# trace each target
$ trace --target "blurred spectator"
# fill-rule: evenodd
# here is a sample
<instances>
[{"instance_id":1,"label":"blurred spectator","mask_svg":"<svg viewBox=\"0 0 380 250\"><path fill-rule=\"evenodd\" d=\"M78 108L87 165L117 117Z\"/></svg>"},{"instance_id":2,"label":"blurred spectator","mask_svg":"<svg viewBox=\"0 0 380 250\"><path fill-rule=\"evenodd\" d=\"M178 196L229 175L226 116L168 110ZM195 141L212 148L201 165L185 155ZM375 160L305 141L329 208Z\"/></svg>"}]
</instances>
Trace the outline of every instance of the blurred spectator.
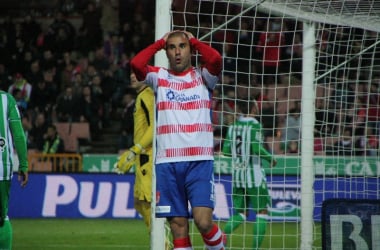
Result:
<instances>
[{"instance_id":1,"label":"blurred spectator","mask_svg":"<svg viewBox=\"0 0 380 250\"><path fill-rule=\"evenodd\" d=\"M125 149L129 148L134 145L133 141L134 129L134 119L133 117L135 102L136 95L132 89L129 89L124 95L122 101L122 107L123 109L121 115L121 135L119 141L119 150Z\"/></svg>"},{"instance_id":2,"label":"blurred spectator","mask_svg":"<svg viewBox=\"0 0 380 250\"><path fill-rule=\"evenodd\" d=\"M262 60L262 64L259 72L261 72L262 76L262 83L265 84L273 83L277 83L276 75L277 75L281 66L281 46L285 43L284 38L283 29L282 25L281 20L275 20L269 19L267 26L267 31L261 33L259 37L258 45L255 50L263 54Z\"/></svg>"},{"instance_id":3,"label":"blurred spectator","mask_svg":"<svg viewBox=\"0 0 380 250\"><path fill-rule=\"evenodd\" d=\"M14 88L12 92L12 94L15 100L20 112L25 115L26 111L28 107L28 105L26 101L25 100L22 95L22 91L20 89L16 88Z\"/></svg>"},{"instance_id":4,"label":"blurred spectator","mask_svg":"<svg viewBox=\"0 0 380 250\"><path fill-rule=\"evenodd\" d=\"M21 73L16 73L14 79L14 83L8 88L8 92L12 94L15 89L19 89L21 91L20 93L21 97L20 95L21 100L28 104L31 96L32 90L32 85L29 83L27 81L23 76Z\"/></svg>"},{"instance_id":5,"label":"blurred spectator","mask_svg":"<svg viewBox=\"0 0 380 250\"><path fill-rule=\"evenodd\" d=\"M25 74L25 77L27 80L32 86L32 87L36 86L39 82L43 80L43 74L40 66L40 62L38 59L34 59L29 65L28 69Z\"/></svg>"},{"instance_id":6,"label":"blurred spectator","mask_svg":"<svg viewBox=\"0 0 380 250\"><path fill-rule=\"evenodd\" d=\"M355 146L353 141L352 132L351 128L343 128L343 130L341 136L338 141L335 142L331 151L327 150L327 154L330 154L336 156L351 156L355 155Z\"/></svg>"},{"instance_id":7,"label":"blurred spectator","mask_svg":"<svg viewBox=\"0 0 380 250\"><path fill-rule=\"evenodd\" d=\"M73 94L73 90L71 86L70 85L66 85L66 87L63 93L58 97L57 102L56 109L55 107L56 113L56 118L58 122L71 122L79 120L79 117L76 117L76 111L78 108L78 101L74 95Z\"/></svg>"},{"instance_id":8,"label":"blurred spectator","mask_svg":"<svg viewBox=\"0 0 380 250\"><path fill-rule=\"evenodd\" d=\"M121 62L122 56L124 52L124 46L123 42L118 33L112 33L108 36L110 37L104 41L104 50L105 56L110 64L118 64Z\"/></svg>"},{"instance_id":9,"label":"blurred spectator","mask_svg":"<svg viewBox=\"0 0 380 250\"><path fill-rule=\"evenodd\" d=\"M79 100L78 106L79 116L79 122L88 122L90 126L90 130L93 140L100 139L101 134L103 113L102 107L100 101L94 97L90 85L85 85L82 89L82 94Z\"/></svg>"},{"instance_id":10,"label":"blurred spectator","mask_svg":"<svg viewBox=\"0 0 380 250\"><path fill-rule=\"evenodd\" d=\"M366 106L368 110L368 117L369 125L375 128L375 134L380 134L380 87L379 89L380 83L380 75L375 75L371 80L371 82L365 85L365 90L364 90L367 94L366 99L364 103L367 104Z\"/></svg>"},{"instance_id":11,"label":"blurred spectator","mask_svg":"<svg viewBox=\"0 0 380 250\"><path fill-rule=\"evenodd\" d=\"M261 96L260 95L257 102L259 113L258 111L259 116L258 117L262 125L262 129L264 137L266 137L271 136L271 137L275 136L274 129L277 128L278 124L274 102L270 100L264 95Z\"/></svg>"},{"instance_id":12,"label":"blurred spectator","mask_svg":"<svg viewBox=\"0 0 380 250\"><path fill-rule=\"evenodd\" d=\"M42 32L41 24L36 21L34 16L30 15L32 14L27 14L21 24L22 25L22 29L24 34L24 38L26 42L28 47L33 48L37 47L36 46L37 40L38 35Z\"/></svg>"},{"instance_id":13,"label":"blurred spectator","mask_svg":"<svg viewBox=\"0 0 380 250\"><path fill-rule=\"evenodd\" d=\"M73 93L74 97L78 98L82 93L82 87L85 85L82 74L80 72L76 72L78 73L75 73L71 84L73 91Z\"/></svg>"},{"instance_id":14,"label":"blurred spectator","mask_svg":"<svg viewBox=\"0 0 380 250\"><path fill-rule=\"evenodd\" d=\"M62 11L57 11L54 18L53 22L49 25L48 30L47 36L45 38L48 42L47 46L51 49L58 49L59 53L69 49L74 45L74 40L76 36L76 32L75 28L72 23L67 20Z\"/></svg>"},{"instance_id":15,"label":"blurred spectator","mask_svg":"<svg viewBox=\"0 0 380 250\"><path fill-rule=\"evenodd\" d=\"M59 84L61 88L60 91L64 91L64 87L68 85L72 85L73 76L76 71L76 63L72 58L71 60L71 56L70 52L67 51L63 53L63 57L61 61L57 70L57 74L59 75L58 80L59 78Z\"/></svg>"},{"instance_id":16,"label":"blurred spectator","mask_svg":"<svg viewBox=\"0 0 380 250\"><path fill-rule=\"evenodd\" d=\"M55 70L53 69L49 69L51 70L45 70L43 73L43 80L46 84L46 86L49 90L51 94L51 98L49 99L56 100L57 100L57 98L60 93L60 88L59 83L55 80L54 75L55 77Z\"/></svg>"},{"instance_id":17,"label":"blurred spectator","mask_svg":"<svg viewBox=\"0 0 380 250\"><path fill-rule=\"evenodd\" d=\"M46 120L45 115L43 112L38 112L35 117L33 122L32 123L32 127L29 133L29 137L30 147L32 149L36 149L40 151L42 151L44 142L44 134L46 133L48 126L48 124Z\"/></svg>"},{"instance_id":18,"label":"blurred spectator","mask_svg":"<svg viewBox=\"0 0 380 250\"><path fill-rule=\"evenodd\" d=\"M110 34L119 32L120 27L119 14L119 1L115 0L100 0L101 14L100 25L102 29L103 33L103 37L105 38Z\"/></svg>"},{"instance_id":19,"label":"blurred spectator","mask_svg":"<svg viewBox=\"0 0 380 250\"><path fill-rule=\"evenodd\" d=\"M25 134L25 135L27 142L28 149L31 148L30 137L29 139L29 134L32 128L33 127L31 122L29 118L29 116L25 115L21 117L22 126L24 130Z\"/></svg>"},{"instance_id":20,"label":"blurred spectator","mask_svg":"<svg viewBox=\"0 0 380 250\"><path fill-rule=\"evenodd\" d=\"M78 11L79 7L78 5L82 2L81 1L75 0L59 0L60 12L61 10L63 14L67 16L70 15L78 15Z\"/></svg>"},{"instance_id":21,"label":"blurred spectator","mask_svg":"<svg viewBox=\"0 0 380 250\"><path fill-rule=\"evenodd\" d=\"M40 60L40 65L43 71L50 70L54 73L55 76L57 65L57 59L53 53L53 52L51 49L47 48L42 51L41 62Z\"/></svg>"},{"instance_id":22,"label":"blurred spectator","mask_svg":"<svg viewBox=\"0 0 380 250\"><path fill-rule=\"evenodd\" d=\"M95 49L98 45L102 43L102 31L100 25L100 21L101 15L100 11L95 4L96 3L89 1L83 14L82 23L79 29L79 35L78 39L80 42L79 48L82 53L86 54L90 51Z\"/></svg>"},{"instance_id":23,"label":"blurred spectator","mask_svg":"<svg viewBox=\"0 0 380 250\"><path fill-rule=\"evenodd\" d=\"M42 80L38 82L38 83L33 89L31 95L29 108L34 111L37 112L47 112L47 113L51 112L53 106L55 105L56 101L52 90L47 84L44 80Z\"/></svg>"},{"instance_id":24,"label":"blurred spectator","mask_svg":"<svg viewBox=\"0 0 380 250\"><path fill-rule=\"evenodd\" d=\"M287 68L283 70L287 72L291 72L293 76L300 80L302 79L302 66L303 48L302 37L302 33L298 32L296 32L292 40L292 44L287 48L285 52L287 57L291 60L291 63L287 63L283 66Z\"/></svg>"},{"instance_id":25,"label":"blurred spectator","mask_svg":"<svg viewBox=\"0 0 380 250\"><path fill-rule=\"evenodd\" d=\"M295 141L299 144L301 137L301 118L300 109L297 107L290 110L286 118L285 124L281 134L281 140L284 145L283 146L284 149L288 149L288 145L291 141Z\"/></svg>"},{"instance_id":26,"label":"blurred spectator","mask_svg":"<svg viewBox=\"0 0 380 250\"><path fill-rule=\"evenodd\" d=\"M102 45L98 45L96 48L94 58L91 63L97 71L102 73L103 75L108 68L109 68L110 64L110 63L105 53L105 51L103 45L102 43Z\"/></svg>"},{"instance_id":27,"label":"blurred spectator","mask_svg":"<svg viewBox=\"0 0 380 250\"><path fill-rule=\"evenodd\" d=\"M24 68L24 55L27 50L24 40L20 37L17 37L15 40L14 45L11 49L11 57L10 68L12 73L18 72L22 73L26 73L22 71L26 68Z\"/></svg>"},{"instance_id":28,"label":"blurred spectator","mask_svg":"<svg viewBox=\"0 0 380 250\"><path fill-rule=\"evenodd\" d=\"M51 124L50 124L47 129L45 134L44 135L44 141L42 153L49 154L64 153L65 151L64 146L64 142L59 136L55 125Z\"/></svg>"}]
</instances>

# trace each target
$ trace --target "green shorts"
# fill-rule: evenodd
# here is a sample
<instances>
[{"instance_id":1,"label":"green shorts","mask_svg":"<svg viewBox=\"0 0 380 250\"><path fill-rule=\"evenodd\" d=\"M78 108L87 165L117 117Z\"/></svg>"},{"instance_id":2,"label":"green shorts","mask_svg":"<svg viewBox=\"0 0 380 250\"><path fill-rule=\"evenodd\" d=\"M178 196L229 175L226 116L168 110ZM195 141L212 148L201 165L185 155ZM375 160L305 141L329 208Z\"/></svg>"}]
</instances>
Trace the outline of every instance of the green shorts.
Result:
<instances>
[{"instance_id":1,"label":"green shorts","mask_svg":"<svg viewBox=\"0 0 380 250\"><path fill-rule=\"evenodd\" d=\"M0 181L0 221L4 221L7 216L8 212L8 208L10 192L11 181Z\"/></svg>"},{"instance_id":2,"label":"green shorts","mask_svg":"<svg viewBox=\"0 0 380 250\"><path fill-rule=\"evenodd\" d=\"M235 213L244 213L250 207L257 213L262 210L268 209L271 205L271 200L267 186L264 181L259 187L247 188L238 188L234 187L233 190L232 201L233 199L233 205Z\"/></svg>"}]
</instances>

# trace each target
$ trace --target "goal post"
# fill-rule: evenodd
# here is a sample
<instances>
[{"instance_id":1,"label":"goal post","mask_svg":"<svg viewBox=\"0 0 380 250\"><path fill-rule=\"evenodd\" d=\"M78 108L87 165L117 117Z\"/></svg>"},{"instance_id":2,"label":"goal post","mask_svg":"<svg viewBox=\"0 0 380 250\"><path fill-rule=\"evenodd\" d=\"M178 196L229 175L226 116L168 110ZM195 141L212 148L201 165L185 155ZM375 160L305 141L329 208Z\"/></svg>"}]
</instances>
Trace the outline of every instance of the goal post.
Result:
<instances>
[{"instance_id":1,"label":"goal post","mask_svg":"<svg viewBox=\"0 0 380 250\"><path fill-rule=\"evenodd\" d=\"M360 217L374 200L380 200L380 64L380 5L379 1L353 0L321 1L312 0L156 0L156 39L160 38L167 31L174 29L190 31L200 40L209 44L219 51L224 59L221 80L213 94L213 110L212 117L214 125L216 204L214 218L222 230L235 209L232 199L232 187L233 183L231 158L222 155L220 150L227 128L236 118L236 104L242 100L251 103L254 99L258 104L260 111L256 118L262 123L265 147L274 154L278 162L276 168L270 168L267 162L262 162L266 175L272 204L268 209L268 223L265 236L260 249L334 249L331 245L355 248L365 245L369 248L380 245L373 229L378 224L368 225L364 223L379 223L379 211L369 211L373 219L364 219ZM248 217L229 237L227 249L252 249L253 227L257 217L251 208ZM193 223L190 229L193 249L204 249L203 243ZM353 217L346 214L351 210L345 207L343 215L336 214L335 205L349 204L356 212ZM357 230L362 227L364 232L351 232L342 225L351 224ZM150 248L160 250L153 239ZM201 63L197 54L194 63ZM350 234L354 236L350 241ZM336 240L340 236L342 241Z\"/></svg>"},{"instance_id":2,"label":"goal post","mask_svg":"<svg viewBox=\"0 0 380 250\"><path fill-rule=\"evenodd\" d=\"M313 163L314 149L314 143L315 109L314 102L315 98L314 85L315 75L314 71L315 67L315 28L313 23L303 22L303 56L302 89L301 120L302 118L301 146L302 144L301 153L301 230L302 234L301 241L301 249L303 250L312 249L313 241L313 218L314 198L313 191L314 175L309 173L314 173Z\"/></svg>"},{"instance_id":3,"label":"goal post","mask_svg":"<svg viewBox=\"0 0 380 250\"><path fill-rule=\"evenodd\" d=\"M151 249L158 250L166 250L166 241L167 233L165 227L166 218L156 218L155 214L156 202L156 174L155 167L153 167L152 172L152 192L151 215L152 220L151 220L150 243ZM155 20L156 25L155 28L155 40L162 38L166 33L170 31L171 27L171 17L170 12L171 0L157 0L155 8L156 9L155 14L156 15ZM162 50L155 55L154 64L157 66L167 67L168 63L165 53ZM155 143L153 143L153 155L155 156L156 147L155 149ZM154 132L154 142L156 137ZM152 161L155 162L155 160Z\"/></svg>"}]
</instances>

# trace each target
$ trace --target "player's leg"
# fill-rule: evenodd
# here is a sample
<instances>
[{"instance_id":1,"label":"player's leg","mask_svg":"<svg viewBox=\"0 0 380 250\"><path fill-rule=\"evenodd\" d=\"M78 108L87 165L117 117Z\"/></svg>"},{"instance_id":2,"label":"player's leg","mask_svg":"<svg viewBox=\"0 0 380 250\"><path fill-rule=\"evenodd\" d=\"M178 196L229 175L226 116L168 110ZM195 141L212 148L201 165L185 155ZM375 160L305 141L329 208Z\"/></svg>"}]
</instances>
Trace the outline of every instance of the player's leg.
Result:
<instances>
[{"instance_id":1,"label":"player's leg","mask_svg":"<svg viewBox=\"0 0 380 250\"><path fill-rule=\"evenodd\" d=\"M246 211L247 203L246 198L245 189L241 188L234 188L233 190L232 203L234 208L234 212L233 216L230 217L226 224L224 228L224 233L228 235L230 234L239 226L246 220Z\"/></svg>"},{"instance_id":2,"label":"player's leg","mask_svg":"<svg viewBox=\"0 0 380 250\"><path fill-rule=\"evenodd\" d=\"M150 200L151 202L152 178L152 166L153 164L151 155L147 154L141 154L136 160L135 180L134 191L134 206L137 211L143 216L144 222L150 230L151 220L151 205Z\"/></svg>"},{"instance_id":3,"label":"player's leg","mask_svg":"<svg viewBox=\"0 0 380 250\"><path fill-rule=\"evenodd\" d=\"M173 240L173 245L174 249L192 250L192 246L191 241L189 235L189 229L188 218L186 217L169 217L168 220L172 234Z\"/></svg>"},{"instance_id":4,"label":"player's leg","mask_svg":"<svg viewBox=\"0 0 380 250\"><path fill-rule=\"evenodd\" d=\"M253 225L253 249L259 249L264 239L266 232L268 221L267 208L271 205L271 201L266 183L267 182L262 182L260 187L250 189L249 193L252 198L252 205L253 209L256 213L256 219Z\"/></svg>"},{"instance_id":5,"label":"player's leg","mask_svg":"<svg viewBox=\"0 0 380 250\"><path fill-rule=\"evenodd\" d=\"M8 210L8 206L10 190L10 181L0 181L0 249L12 249L12 227L8 217L7 216Z\"/></svg>"},{"instance_id":6,"label":"player's leg","mask_svg":"<svg viewBox=\"0 0 380 250\"><path fill-rule=\"evenodd\" d=\"M188 202L184 187L182 184L178 186L178 183L185 183L185 175L184 170L186 167L186 163L164 163L156 165L156 191L157 203L155 213L157 218L167 218L170 228L173 240L173 249L184 249L188 250L192 249L191 240L190 241L188 220L189 216L188 206Z\"/></svg>"},{"instance_id":7,"label":"player's leg","mask_svg":"<svg viewBox=\"0 0 380 250\"><path fill-rule=\"evenodd\" d=\"M215 198L213 172L213 161L198 161L194 162L190 162L186 177L187 195L191 204L194 221L196 226L200 233L207 249L212 250L219 250L224 249L222 236L222 232L220 229L213 221L213 213Z\"/></svg>"}]
</instances>

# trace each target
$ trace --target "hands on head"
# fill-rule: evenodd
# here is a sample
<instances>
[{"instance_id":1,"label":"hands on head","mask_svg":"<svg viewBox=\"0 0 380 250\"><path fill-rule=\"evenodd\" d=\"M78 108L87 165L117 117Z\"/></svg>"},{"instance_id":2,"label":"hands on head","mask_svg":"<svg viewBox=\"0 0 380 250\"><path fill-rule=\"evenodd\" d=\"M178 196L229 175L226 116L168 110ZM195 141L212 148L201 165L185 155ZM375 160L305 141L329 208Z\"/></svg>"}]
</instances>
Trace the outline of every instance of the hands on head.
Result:
<instances>
[{"instance_id":1,"label":"hands on head","mask_svg":"<svg viewBox=\"0 0 380 250\"><path fill-rule=\"evenodd\" d=\"M189 39L194 38L194 35L192 33L185 30L175 30L168 32L161 38L166 42L170 34L175 33L181 32L185 34L188 38Z\"/></svg>"}]
</instances>

